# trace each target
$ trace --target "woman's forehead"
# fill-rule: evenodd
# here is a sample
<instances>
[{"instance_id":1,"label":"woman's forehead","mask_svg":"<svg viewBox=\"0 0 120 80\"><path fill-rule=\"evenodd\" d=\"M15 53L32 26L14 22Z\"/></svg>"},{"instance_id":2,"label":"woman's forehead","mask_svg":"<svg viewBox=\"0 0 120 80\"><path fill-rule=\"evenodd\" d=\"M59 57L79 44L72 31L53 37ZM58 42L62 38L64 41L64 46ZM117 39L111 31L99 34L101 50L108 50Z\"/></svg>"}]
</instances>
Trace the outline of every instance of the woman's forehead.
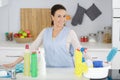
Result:
<instances>
[{"instance_id":1,"label":"woman's forehead","mask_svg":"<svg viewBox=\"0 0 120 80\"><path fill-rule=\"evenodd\" d=\"M66 10L62 9L60 9L56 11L55 14L64 14L65 15L67 13Z\"/></svg>"}]
</instances>

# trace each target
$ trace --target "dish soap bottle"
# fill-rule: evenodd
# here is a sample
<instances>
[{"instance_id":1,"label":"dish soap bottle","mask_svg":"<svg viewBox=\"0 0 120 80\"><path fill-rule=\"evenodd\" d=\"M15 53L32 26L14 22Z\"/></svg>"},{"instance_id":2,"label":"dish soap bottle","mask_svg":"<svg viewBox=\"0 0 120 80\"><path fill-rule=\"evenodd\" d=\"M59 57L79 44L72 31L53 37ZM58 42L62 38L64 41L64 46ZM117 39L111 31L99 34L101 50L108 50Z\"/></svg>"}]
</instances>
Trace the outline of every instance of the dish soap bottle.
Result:
<instances>
[{"instance_id":1,"label":"dish soap bottle","mask_svg":"<svg viewBox=\"0 0 120 80\"><path fill-rule=\"evenodd\" d=\"M38 71L37 73L38 69L37 65L38 67L37 63L38 65L37 58L37 54L34 50L31 55L31 76L33 77L37 77L38 75Z\"/></svg>"},{"instance_id":2,"label":"dish soap bottle","mask_svg":"<svg viewBox=\"0 0 120 80\"><path fill-rule=\"evenodd\" d=\"M24 60L24 76L30 76L30 54L29 45L27 44L26 43L25 47Z\"/></svg>"}]
</instances>

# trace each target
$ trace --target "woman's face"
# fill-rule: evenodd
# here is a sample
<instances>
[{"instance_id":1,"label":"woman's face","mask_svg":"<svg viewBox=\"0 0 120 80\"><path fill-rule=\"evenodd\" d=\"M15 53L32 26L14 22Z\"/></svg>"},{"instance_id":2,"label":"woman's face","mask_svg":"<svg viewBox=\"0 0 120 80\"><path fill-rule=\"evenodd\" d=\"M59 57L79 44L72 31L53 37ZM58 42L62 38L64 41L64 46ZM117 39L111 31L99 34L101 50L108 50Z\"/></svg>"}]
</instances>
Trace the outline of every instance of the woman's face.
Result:
<instances>
[{"instance_id":1,"label":"woman's face","mask_svg":"<svg viewBox=\"0 0 120 80\"><path fill-rule=\"evenodd\" d=\"M66 21L66 11L63 9L59 9L61 10L57 10L54 15L54 17L52 14L52 18L54 25L54 26L61 27L63 27Z\"/></svg>"}]
</instances>

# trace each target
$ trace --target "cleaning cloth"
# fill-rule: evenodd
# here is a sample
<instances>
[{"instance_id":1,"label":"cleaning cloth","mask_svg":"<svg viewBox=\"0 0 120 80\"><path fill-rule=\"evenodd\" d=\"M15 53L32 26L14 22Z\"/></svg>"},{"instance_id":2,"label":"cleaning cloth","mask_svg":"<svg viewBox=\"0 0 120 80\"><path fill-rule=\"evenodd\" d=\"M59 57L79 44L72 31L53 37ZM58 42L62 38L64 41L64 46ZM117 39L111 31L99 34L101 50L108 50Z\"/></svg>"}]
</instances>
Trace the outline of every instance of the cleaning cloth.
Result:
<instances>
[{"instance_id":1,"label":"cleaning cloth","mask_svg":"<svg viewBox=\"0 0 120 80\"><path fill-rule=\"evenodd\" d=\"M97 8L97 7L94 3L91 7L86 10L86 13L89 18L93 21L94 20L103 13Z\"/></svg>"},{"instance_id":2,"label":"cleaning cloth","mask_svg":"<svg viewBox=\"0 0 120 80\"><path fill-rule=\"evenodd\" d=\"M22 73L24 70L24 64L22 63L20 63L15 66L16 73Z\"/></svg>"}]
</instances>

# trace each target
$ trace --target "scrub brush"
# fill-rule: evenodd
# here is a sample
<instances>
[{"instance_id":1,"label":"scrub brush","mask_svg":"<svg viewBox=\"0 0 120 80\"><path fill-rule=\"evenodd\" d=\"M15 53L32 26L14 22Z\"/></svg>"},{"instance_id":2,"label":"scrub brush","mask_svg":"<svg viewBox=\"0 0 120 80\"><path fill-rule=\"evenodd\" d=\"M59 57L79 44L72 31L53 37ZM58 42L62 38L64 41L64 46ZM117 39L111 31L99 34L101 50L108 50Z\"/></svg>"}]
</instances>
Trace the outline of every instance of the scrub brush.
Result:
<instances>
[{"instance_id":1,"label":"scrub brush","mask_svg":"<svg viewBox=\"0 0 120 80\"><path fill-rule=\"evenodd\" d=\"M118 50L117 48L113 47L109 53L107 57L107 62L111 62L111 61L114 57L116 54Z\"/></svg>"}]
</instances>

